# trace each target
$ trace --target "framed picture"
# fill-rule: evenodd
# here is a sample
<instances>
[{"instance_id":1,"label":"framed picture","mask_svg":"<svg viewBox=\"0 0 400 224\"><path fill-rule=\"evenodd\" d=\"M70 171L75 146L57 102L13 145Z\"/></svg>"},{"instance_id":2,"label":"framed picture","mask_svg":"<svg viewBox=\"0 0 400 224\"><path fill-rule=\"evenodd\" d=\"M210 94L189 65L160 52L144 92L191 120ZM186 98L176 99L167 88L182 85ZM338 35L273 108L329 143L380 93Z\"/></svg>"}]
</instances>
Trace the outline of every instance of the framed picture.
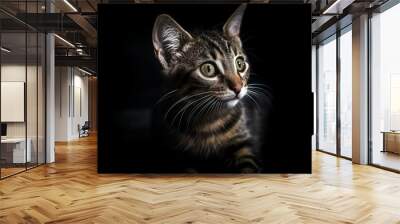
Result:
<instances>
[{"instance_id":1,"label":"framed picture","mask_svg":"<svg viewBox=\"0 0 400 224\"><path fill-rule=\"evenodd\" d=\"M229 4L143 4L117 5L99 5L98 30L98 71L99 93L98 172L103 173L119 172L138 173L311 173L311 136L313 132L313 99L311 88L311 10L309 5Z\"/></svg>"}]
</instances>

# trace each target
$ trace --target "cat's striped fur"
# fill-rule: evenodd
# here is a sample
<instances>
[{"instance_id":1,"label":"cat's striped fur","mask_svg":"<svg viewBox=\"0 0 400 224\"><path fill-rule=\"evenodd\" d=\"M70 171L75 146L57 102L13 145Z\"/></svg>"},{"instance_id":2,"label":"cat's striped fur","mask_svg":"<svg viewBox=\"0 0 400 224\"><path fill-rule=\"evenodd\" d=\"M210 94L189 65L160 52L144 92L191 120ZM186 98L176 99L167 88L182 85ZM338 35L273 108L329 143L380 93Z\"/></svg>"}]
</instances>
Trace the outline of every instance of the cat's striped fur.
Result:
<instances>
[{"instance_id":1,"label":"cat's striped fur","mask_svg":"<svg viewBox=\"0 0 400 224\"><path fill-rule=\"evenodd\" d=\"M153 42L156 55L162 66L168 82L169 92L160 100L159 109L163 124L161 129L165 142L174 149L172 153L181 158L182 165L191 170L210 172L210 168L225 172L260 172L262 168L257 150L259 130L257 128L257 113L243 99L247 96L252 100L247 91L251 91L248 85L248 81L250 74L250 66L239 36L241 23L246 5L241 5L228 20L224 26L222 32L209 31L193 34L186 31L168 15L160 15L156 20L153 31Z\"/></svg>"}]
</instances>

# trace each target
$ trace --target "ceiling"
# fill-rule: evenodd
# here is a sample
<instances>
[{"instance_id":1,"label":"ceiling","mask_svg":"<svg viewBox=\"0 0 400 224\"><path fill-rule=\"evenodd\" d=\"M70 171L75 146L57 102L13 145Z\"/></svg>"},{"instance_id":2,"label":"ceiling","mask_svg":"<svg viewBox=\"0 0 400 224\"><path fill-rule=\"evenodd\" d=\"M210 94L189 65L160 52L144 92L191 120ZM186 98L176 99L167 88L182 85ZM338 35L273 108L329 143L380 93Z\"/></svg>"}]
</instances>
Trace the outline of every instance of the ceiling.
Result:
<instances>
[{"instance_id":1,"label":"ceiling","mask_svg":"<svg viewBox=\"0 0 400 224\"><path fill-rule=\"evenodd\" d=\"M93 70L96 70L97 26L97 4L152 3L188 2L186 0L48 0L47 6L45 0L31 1L5 0L0 0L0 19L2 31L9 34L2 35L2 44L14 50L7 56L16 55L23 55L25 52L25 39L23 34L19 33L26 28L31 28L28 30L43 32L55 32L60 38L55 38L57 62L61 65L84 65ZM312 24L313 39L316 40L330 34L328 32L335 32L336 28L330 31L337 21L348 15L355 15L366 10L380 5L388 0L251 0L246 2L277 4L311 4L313 17ZM36 49L35 43L31 43L29 39L27 49L28 55ZM197 0L192 2L204 2L204 1ZM204 0L210 2L213 0Z\"/></svg>"}]
</instances>

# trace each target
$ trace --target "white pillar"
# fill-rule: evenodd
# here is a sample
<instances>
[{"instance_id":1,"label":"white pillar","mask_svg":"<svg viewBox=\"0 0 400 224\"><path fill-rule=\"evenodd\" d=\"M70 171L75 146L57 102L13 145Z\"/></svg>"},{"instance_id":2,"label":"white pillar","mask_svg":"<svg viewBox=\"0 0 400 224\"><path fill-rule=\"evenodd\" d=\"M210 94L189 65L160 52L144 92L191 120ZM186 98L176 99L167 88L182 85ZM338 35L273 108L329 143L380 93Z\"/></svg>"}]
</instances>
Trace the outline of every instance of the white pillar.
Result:
<instances>
[{"instance_id":1,"label":"white pillar","mask_svg":"<svg viewBox=\"0 0 400 224\"><path fill-rule=\"evenodd\" d=\"M55 125L55 45L54 34L48 33L46 36L46 163L50 163L55 162L55 147L54 143ZM50 1L46 1L47 12L54 12L54 7Z\"/></svg>"},{"instance_id":2,"label":"white pillar","mask_svg":"<svg viewBox=\"0 0 400 224\"><path fill-rule=\"evenodd\" d=\"M58 66L55 70L55 141L68 141L72 139L72 132L71 128L72 120L71 122L72 116L71 106L72 102L72 78L73 80L72 73L72 68L64 66Z\"/></svg>"},{"instance_id":3,"label":"white pillar","mask_svg":"<svg viewBox=\"0 0 400 224\"><path fill-rule=\"evenodd\" d=\"M368 164L368 15L362 15L354 19L353 18L352 29L352 64L353 62L352 70L352 92L353 96L352 105L352 162L359 164Z\"/></svg>"}]
</instances>

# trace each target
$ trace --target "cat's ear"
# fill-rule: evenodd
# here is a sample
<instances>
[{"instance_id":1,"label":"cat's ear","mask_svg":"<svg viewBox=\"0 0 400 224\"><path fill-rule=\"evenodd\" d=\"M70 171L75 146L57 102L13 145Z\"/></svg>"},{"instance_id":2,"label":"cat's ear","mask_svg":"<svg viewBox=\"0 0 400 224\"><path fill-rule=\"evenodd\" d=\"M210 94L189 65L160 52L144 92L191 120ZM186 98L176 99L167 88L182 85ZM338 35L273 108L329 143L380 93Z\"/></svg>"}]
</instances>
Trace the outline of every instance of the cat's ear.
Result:
<instances>
[{"instance_id":1,"label":"cat's ear","mask_svg":"<svg viewBox=\"0 0 400 224\"><path fill-rule=\"evenodd\" d=\"M164 69L168 69L176 58L180 57L180 50L184 44L188 41L192 39L192 36L186 31L173 19L169 15L163 14L158 16L156 20L153 28L152 39L155 53L158 58Z\"/></svg>"},{"instance_id":2,"label":"cat's ear","mask_svg":"<svg viewBox=\"0 0 400 224\"><path fill-rule=\"evenodd\" d=\"M223 31L225 36L231 38L239 38L240 31L242 20L247 4L246 5L245 3L240 5L230 17L224 25L223 27Z\"/></svg>"}]
</instances>

